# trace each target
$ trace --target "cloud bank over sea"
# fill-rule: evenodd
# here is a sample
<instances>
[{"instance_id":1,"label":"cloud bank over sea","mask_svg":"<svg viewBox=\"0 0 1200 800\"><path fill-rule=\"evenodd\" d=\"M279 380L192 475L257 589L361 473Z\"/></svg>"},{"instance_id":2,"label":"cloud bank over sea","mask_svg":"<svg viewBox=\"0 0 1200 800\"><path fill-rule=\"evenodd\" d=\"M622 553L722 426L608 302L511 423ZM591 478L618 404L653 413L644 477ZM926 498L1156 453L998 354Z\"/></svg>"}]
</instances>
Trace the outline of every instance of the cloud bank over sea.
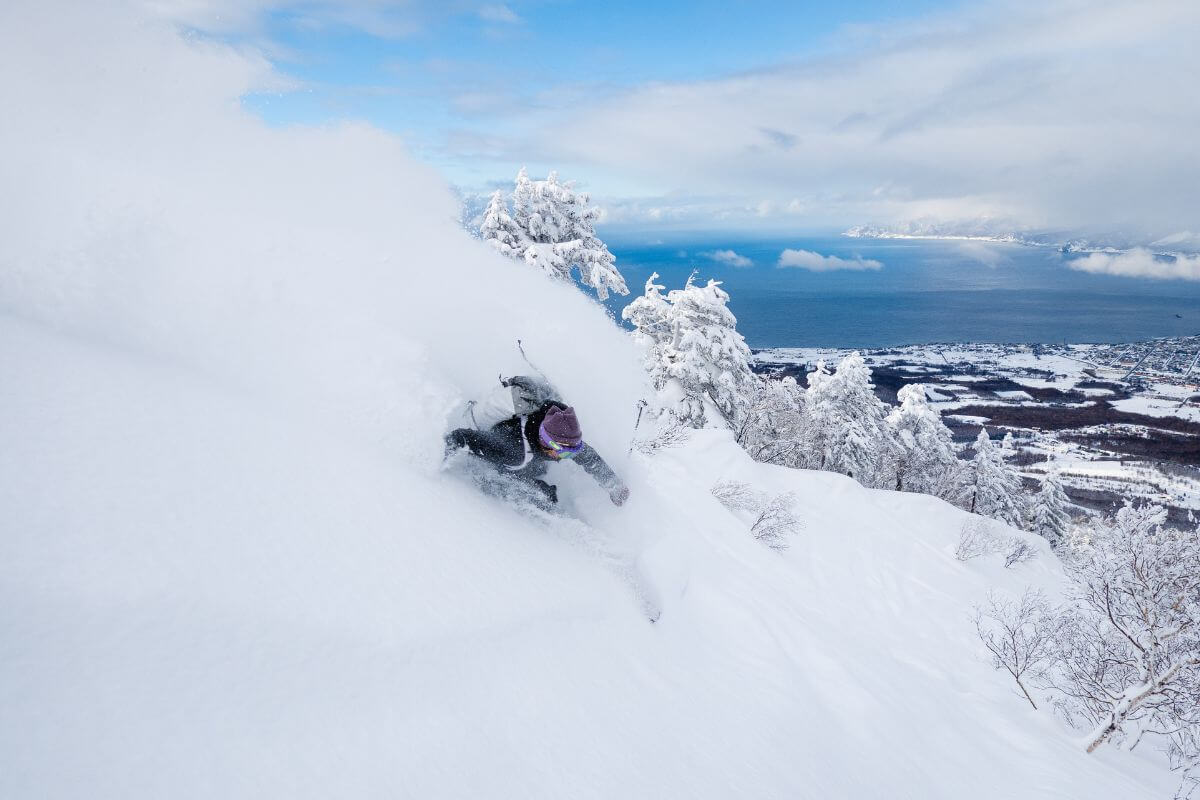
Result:
<instances>
[{"instance_id":1,"label":"cloud bank over sea","mask_svg":"<svg viewBox=\"0 0 1200 800\"><path fill-rule=\"evenodd\" d=\"M1157 254L1145 248L1136 248L1123 252L1093 252L1084 257L1070 260L1068 264L1072 269L1092 273L1167 280L1200 280L1200 255L1176 254L1171 255Z\"/></svg>"},{"instance_id":2,"label":"cloud bank over sea","mask_svg":"<svg viewBox=\"0 0 1200 800\"><path fill-rule=\"evenodd\" d=\"M817 272L824 272L842 270L869 271L882 269L883 264L879 261L858 256L849 259L831 255L823 255L814 251L787 248L782 251L776 265L781 268L797 268Z\"/></svg>"}]
</instances>

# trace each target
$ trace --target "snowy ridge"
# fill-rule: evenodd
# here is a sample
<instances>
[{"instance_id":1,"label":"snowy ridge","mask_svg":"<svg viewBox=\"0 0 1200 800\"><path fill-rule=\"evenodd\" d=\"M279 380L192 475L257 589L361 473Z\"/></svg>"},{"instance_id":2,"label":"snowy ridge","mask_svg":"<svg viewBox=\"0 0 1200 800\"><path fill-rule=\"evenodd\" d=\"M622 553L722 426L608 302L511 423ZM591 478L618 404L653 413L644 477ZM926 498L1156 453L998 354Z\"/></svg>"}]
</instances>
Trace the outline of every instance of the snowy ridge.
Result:
<instances>
[{"instance_id":1,"label":"snowy ridge","mask_svg":"<svg viewBox=\"0 0 1200 800\"><path fill-rule=\"evenodd\" d=\"M66 64L106 64L70 82L0 80L4 107L37 109L0 127L9 201L0 238L0 634L0 797L463 797L755 797L764 798L1159 797L1173 788L1152 753L1083 752L1078 739L1048 712L1034 713L987 661L968 616L989 589L1060 588L1061 576L1042 541L1022 534L1041 557L1006 570L999 555L959 563L953 553L967 515L932 497L866 490L845 477L755 464L723 431L699 431L680 447L625 458L645 380L636 347L595 302L462 234L450 192L388 136L360 126L271 130L241 112L235 98L266 81L256 60L112 9L0 6L0 75L55 75ZM553 477L580 523L533 519L439 471L444 430L463 423L461 404L523 366L513 344L518 337L578 410L588 439L629 482L633 497L622 509L565 463ZM803 530L782 554L763 546L709 492L718 479L742 480L770 493L795 492ZM650 625L633 584L651 592L663 616Z\"/></svg>"}]
</instances>

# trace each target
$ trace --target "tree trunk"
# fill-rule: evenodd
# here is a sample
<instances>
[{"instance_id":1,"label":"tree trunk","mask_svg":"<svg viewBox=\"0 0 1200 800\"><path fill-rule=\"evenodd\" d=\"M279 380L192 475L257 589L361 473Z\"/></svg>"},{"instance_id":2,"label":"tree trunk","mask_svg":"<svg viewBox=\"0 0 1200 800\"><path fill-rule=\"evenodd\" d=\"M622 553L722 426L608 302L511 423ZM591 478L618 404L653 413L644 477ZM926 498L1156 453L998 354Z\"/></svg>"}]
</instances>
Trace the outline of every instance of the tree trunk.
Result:
<instances>
[{"instance_id":1,"label":"tree trunk","mask_svg":"<svg viewBox=\"0 0 1200 800\"><path fill-rule=\"evenodd\" d=\"M1091 753L1104 744L1118 731L1131 714L1139 708L1153 695L1158 692L1173 679L1183 665L1176 662L1163 675L1148 682L1137 694L1122 701L1112 713L1109 722L1097 734L1087 748L1087 752Z\"/></svg>"},{"instance_id":2,"label":"tree trunk","mask_svg":"<svg viewBox=\"0 0 1200 800\"><path fill-rule=\"evenodd\" d=\"M1037 710L1037 706L1033 699L1020 679L1014 676L1016 682L1024 694L1024 695L1034 709Z\"/></svg>"}]
</instances>

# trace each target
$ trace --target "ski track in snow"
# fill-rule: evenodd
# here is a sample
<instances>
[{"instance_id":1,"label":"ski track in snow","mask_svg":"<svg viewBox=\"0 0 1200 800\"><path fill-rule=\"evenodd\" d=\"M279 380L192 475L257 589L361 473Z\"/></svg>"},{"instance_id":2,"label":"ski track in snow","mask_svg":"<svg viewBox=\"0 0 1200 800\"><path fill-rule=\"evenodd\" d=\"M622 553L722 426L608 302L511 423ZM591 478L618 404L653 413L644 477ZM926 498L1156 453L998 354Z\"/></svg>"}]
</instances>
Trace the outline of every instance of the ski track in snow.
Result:
<instances>
[{"instance_id":1,"label":"ski track in snow","mask_svg":"<svg viewBox=\"0 0 1200 800\"><path fill-rule=\"evenodd\" d=\"M661 605L655 589L642 572L636 554L620 547L612 534L606 533L583 519L573 515L580 513L580 503L569 497L560 498L560 504L552 509L543 508L532 498L532 491L503 476L486 464L475 464L463 453L458 453L448 467L444 465L443 470L447 477L462 479L469 486L485 494L494 502L496 515L514 514L531 521L552 536L592 558L627 585L636 604L650 622L657 622L661 614ZM623 527L628 539L630 515L626 514Z\"/></svg>"}]
</instances>

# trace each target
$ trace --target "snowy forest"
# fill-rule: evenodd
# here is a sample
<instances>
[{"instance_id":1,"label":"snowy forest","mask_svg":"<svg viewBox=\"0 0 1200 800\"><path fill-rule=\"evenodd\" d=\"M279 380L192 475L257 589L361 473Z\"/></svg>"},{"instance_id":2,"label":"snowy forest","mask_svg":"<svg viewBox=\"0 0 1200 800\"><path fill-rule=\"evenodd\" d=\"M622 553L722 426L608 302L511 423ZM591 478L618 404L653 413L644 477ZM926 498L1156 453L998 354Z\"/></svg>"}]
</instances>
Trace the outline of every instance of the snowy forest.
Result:
<instances>
[{"instance_id":1,"label":"snowy forest","mask_svg":"<svg viewBox=\"0 0 1200 800\"><path fill-rule=\"evenodd\" d=\"M725 428L754 460L785 467L841 473L866 487L932 495L982 519L963 525L956 557L963 561L998 554L1007 569L1038 556L1026 540L1004 532L1016 529L1041 536L1072 582L1069 593L1054 603L1033 587L1017 600L992 597L975 612L976 630L998 670L1006 671L1035 710L1042 699L1087 735L1087 753L1107 744L1133 749L1144 740L1160 745L1181 777L1179 797L1190 796L1200 782L1200 529L1168 528L1164 508L1127 502L1104 517L1072 505L1053 469L1035 490L1027 488L1014 464L1011 433L996 442L982 426L972 445L959 449L919 383L903 385L893 408L876 397L869 367L853 352L834 366L819 361L802 386L792 377L777 379L758 375L719 281L695 282L695 272L682 288L666 290L655 273L621 315L641 351L654 395L646 399L647 429L634 444L646 456L686 439L689 429ZM625 294L625 284L606 246L595 236L587 197L560 183L553 172L546 181L531 181L522 169L508 205L501 191L492 195L478 234L504 255L543 269L551 278L570 281L575 268L579 283L603 299L610 288ZM732 512L748 512L749 533L772 549L784 549L803 526L790 494L770 497L744 483L721 481L711 491Z\"/></svg>"}]
</instances>

